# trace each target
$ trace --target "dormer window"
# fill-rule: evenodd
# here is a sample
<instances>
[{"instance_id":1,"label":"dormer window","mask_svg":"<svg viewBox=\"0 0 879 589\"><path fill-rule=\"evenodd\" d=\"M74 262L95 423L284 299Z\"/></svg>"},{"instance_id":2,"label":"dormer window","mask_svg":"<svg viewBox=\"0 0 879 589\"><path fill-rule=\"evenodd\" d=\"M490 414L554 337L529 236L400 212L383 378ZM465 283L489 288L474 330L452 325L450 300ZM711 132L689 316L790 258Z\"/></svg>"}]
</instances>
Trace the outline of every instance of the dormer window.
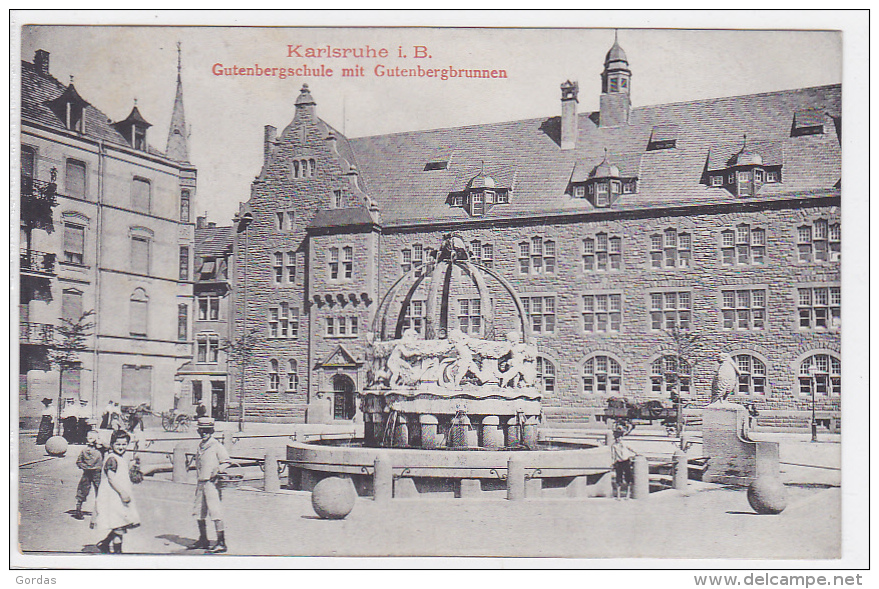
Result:
<instances>
[{"instance_id":1,"label":"dormer window","mask_svg":"<svg viewBox=\"0 0 879 589\"><path fill-rule=\"evenodd\" d=\"M71 83L59 97L46 103L53 112L62 122L68 130L75 131L80 133L84 133L84 108L88 103L80 97L73 84L71 75Z\"/></svg>"},{"instance_id":2,"label":"dormer window","mask_svg":"<svg viewBox=\"0 0 879 589\"><path fill-rule=\"evenodd\" d=\"M135 149L142 151L146 151L146 129L144 128L135 127L133 133L134 131L134 141L133 141Z\"/></svg>"},{"instance_id":3,"label":"dormer window","mask_svg":"<svg viewBox=\"0 0 879 589\"><path fill-rule=\"evenodd\" d=\"M647 151L651 151L669 149L676 147L676 142L679 130L677 125L671 124L666 124L662 125L657 125L653 127L647 147Z\"/></svg>"},{"instance_id":4,"label":"dormer window","mask_svg":"<svg viewBox=\"0 0 879 589\"><path fill-rule=\"evenodd\" d=\"M776 171L767 171L766 176L765 183L775 183L779 182L779 173Z\"/></svg>"},{"instance_id":5,"label":"dormer window","mask_svg":"<svg viewBox=\"0 0 879 589\"><path fill-rule=\"evenodd\" d=\"M444 160L442 161L432 161L425 164L424 171L430 171L443 170L447 169L448 165L448 161Z\"/></svg>"},{"instance_id":6,"label":"dormer window","mask_svg":"<svg viewBox=\"0 0 879 589\"><path fill-rule=\"evenodd\" d=\"M497 192L495 199L495 204L509 204L509 196L507 192Z\"/></svg>"},{"instance_id":7,"label":"dormer window","mask_svg":"<svg viewBox=\"0 0 879 589\"><path fill-rule=\"evenodd\" d=\"M452 206L465 208L471 216L484 216L492 206L509 203L509 188L501 186L490 176L486 175L484 170L468 181L467 185L463 191L450 193L447 202Z\"/></svg>"},{"instance_id":8,"label":"dormer window","mask_svg":"<svg viewBox=\"0 0 879 589\"><path fill-rule=\"evenodd\" d=\"M452 206L459 207L463 207L464 203L464 196L462 195L455 195L452 200Z\"/></svg>"},{"instance_id":9,"label":"dormer window","mask_svg":"<svg viewBox=\"0 0 879 589\"><path fill-rule=\"evenodd\" d=\"M484 193L485 204L494 204L495 200L495 192L487 190Z\"/></svg>"},{"instance_id":10,"label":"dormer window","mask_svg":"<svg viewBox=\"0 0 879 589\"><path fill-rule=\"evenodd\" d=\"M585 187L581 185L579 185L574 187L574 196L577 198L581 198L585 197Z\"/></svg>"},{"instance_id":11,"label":"dormer window","mask_svg":"<svg viewBox=\"0 0 879 589\"><path fill-rule=\"evenodd\" d=\"M134 149L141 151L147 151L147 146L146 133L151 124L145 120L139 111L135 102L135 105L127 118L112 125L126 140Z\"/></svg>"},{"instance_id":12,"label":"dormer window","mask_svg":"<svg viewBox=\"0 0 879 589\"><path fill-rule=\"evenodd\" d=\"M723 185L723 176L711 176L711 186L716 187L722 187Z\"/></svg>"},{"instance_id":13,"label":"dormer window","mask_svg":"<svg viewBox=\"0 0 879 589\"><path fill-rule=\"evenodd\" d=\"M825 116L822 112L815 110L806 110L804 111L799 111L795 113L791 132L791 137L820 134L824 134L824 122Z\"/></svg>"},{"instance_id":14,"label":"dormer window","mask_svg":"<svg viewBox=\"0 0 879 589\"><path fill-rule=\"evenodd\" d=\"M761 169L755 169L754 172L754 181L760 183L764 182L764 171Z\"/></svg>"},{"instance_id":15,"label":"dormer window","mask_svg":"<svg viewBox=\"0 0 879 589\"><path fill-rule=\"evenodd\" d=\"M617 195L621 193L621 182L617 180L612 180L610 183L611 190L611 194Z\"/></svg>"},{"instance_id":16,"label":"dormer window","mask_svg":"<svg viewBox=\"0 0 879 589\"><path fill-rule=\"evenodd\" d=\"M595 206L607 206L609 203L608 187L606 183L599 183L595 185L596 187L596 191Z\"/></svg>"}]
</instances>

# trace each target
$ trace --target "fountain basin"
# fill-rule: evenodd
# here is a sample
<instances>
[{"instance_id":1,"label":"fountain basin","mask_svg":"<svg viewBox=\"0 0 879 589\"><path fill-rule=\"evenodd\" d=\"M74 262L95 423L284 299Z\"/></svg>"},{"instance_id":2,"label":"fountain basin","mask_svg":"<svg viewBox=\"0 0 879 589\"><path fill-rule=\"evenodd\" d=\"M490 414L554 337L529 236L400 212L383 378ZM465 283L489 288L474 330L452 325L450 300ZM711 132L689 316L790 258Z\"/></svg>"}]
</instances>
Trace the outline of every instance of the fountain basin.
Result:
<instances>
[{"instance_id":1,"label":"fountain basin","mask_svg":"<svg viewBox=\"0 0 879 589\"><path fill-rule=\"evenodd\" d=\"M524 470L532 489L567 487L577 479L586 484L593 484L611 470L610 448L606 446L588 446L559 448L547 446L534 450L501 449L497 450L461 450L453 449L431 450L416 448L384 448L360 447L355 439L344 445L292 442L287 445L287 459L289 466L289 484L292 489L311 491L320 480L332 476L350 478L361 496L372 496L374 492L373 478L376 461L380 459L390 463L393 475L394 497L408 497L431 493L452 492L459 496L464 488L487 491L504 489L511 458Z\"/></svg>"}]
</instances>

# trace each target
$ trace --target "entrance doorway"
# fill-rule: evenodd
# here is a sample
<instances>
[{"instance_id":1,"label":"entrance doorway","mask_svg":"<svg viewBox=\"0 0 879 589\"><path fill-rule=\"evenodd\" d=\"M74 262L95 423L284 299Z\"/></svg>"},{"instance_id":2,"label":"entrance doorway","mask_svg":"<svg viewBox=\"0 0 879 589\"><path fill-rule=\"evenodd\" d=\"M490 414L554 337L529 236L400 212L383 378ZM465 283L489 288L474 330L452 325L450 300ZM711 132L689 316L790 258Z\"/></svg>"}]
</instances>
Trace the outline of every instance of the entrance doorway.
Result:
<instances>
[{"instance_id":1,"label":"entrance doorway","mask_svg":"<svg viewBox=\"0 0 879 589\"><path fill-rule=\"evenodd\" d=\"M211 381L211 415L216 420L225 421L225 393L226 383L223 381Z\"/></svg>"},{"instance_id":2,"label":"entrance doorway","mask_svg":"<svg viewBox=\"0 0 879 589\"><path fill-rule=\"evenodd\" d=\"M350 377L340 374L333 376L333 391L334 395L333 402L333 417L337 420L349 420L354 418L355 410L355 403L354 384Z\"/></svg>"}]
</instances>

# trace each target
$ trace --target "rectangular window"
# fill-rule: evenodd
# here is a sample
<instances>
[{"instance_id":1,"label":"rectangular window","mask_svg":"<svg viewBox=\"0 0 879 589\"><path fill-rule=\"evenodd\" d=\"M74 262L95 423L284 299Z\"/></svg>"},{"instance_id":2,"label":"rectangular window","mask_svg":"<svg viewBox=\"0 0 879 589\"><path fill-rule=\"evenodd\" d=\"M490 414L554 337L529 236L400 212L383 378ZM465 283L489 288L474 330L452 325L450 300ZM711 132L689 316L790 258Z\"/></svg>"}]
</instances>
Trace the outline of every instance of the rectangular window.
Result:
<instances>
[{"instance_id":1,"label":"rectangular window","mask_svg":"<svg viewBox=\"0 0 879 589\"><path fill-rule=\"evenodd\" d=\"M658 292L650 293L650 325L652 330L675 329L689 329L691 316L691 297L689 291L681 291L677 292Z\"/></svg>"},{"instance_id":2,"label":"rectangular window","mask_svg":"<svg viewBox=\"0 0 879 589\"><path fill-rule=\"evenodd\" d=\"M586 333L601 332L607 333L619 331L621 326L621 294L615 293L583 294L583 328Z\"/></svg>"},{"instance_id":3,"label":"rectangular window","mask_svg":"<svg viewBox=\"0 0 879 589\"><path fill-rule=\"evenodd\" d=\"M201 403L202 399L202 381L192 381L192 394L191 401L192 405L197 406Z\"/></svg>"},{"instance_id":4,"label":"rectangular window","mask_svg":"<svg viewBox=\"0 0 879 589\"><path fill-rule=\"evenodd\" d=\"M276 306L268 309L268 313L269 335L270 338L278 338L280 333L280 321L279 310Z\"/></svg>"},{"instance_id":5,"label":"rectangular window","mask_svg":"<svg viewBox=\"0 0 879 589\"><path fill-rule=\"evenodd\" d=\"M276 212L276 216L277 224L276 228L280 231L284 231L286 226L286 217L285 212Z\"/></svg>"},{"instance_id":6,"label":"rectangular window","mask_svg":"<svg viewBox=\"0 0 879 589\"><path fill-rule=\"evenodd\" d=\"M333 317L326 317L326 336L335 336L335 323Z\"/></svg>"},{"instance_id":7,"label":"rectangular window","mask_svg":"<svg viewBox=\"0 0 879 589\"><path fill-rule=\"evenodd\" d=\"M149 275L150 257L150 243L148 239L141 237L131 236L131 264L132 272L145 275Z\"/></svg>"},{"instance_id":8,"label":"rectangular window","mask_svg":"<svg viewBox=\"0 0 879 589\"><path fill-rule=\"evenodd\" d=\"M296 256L294 252L287 252L286 256L287 268L287 282L291 284L295 283L296 275Z\"/></svg>"},{"instance_id":9,"label":"rectangular window","mask_svg":"<svg viewBox=\"0 0 879 589\"><path fill-rule=\"evenodd\" d=\"M827 287L811 287L798 289L798 311L799 327L803 329L814 329L818 330L837 329L841 326L841 291L839 286L829 286Z\"/></svg>"},{"instance_id":10,"label":"rectangular window","mask_svg":"<svg viewBox=\"0 0 879 589\"><path fill-rule=\"evenodd\" d=\"M482 264L487 268L493 268L493 246L490 244L483 244L482 249Z\"/></svg>"},{"instance_id":11,"label":"rectangular window","mask_svg":"<svg viewBox=\"0 0 879 589\"><path fill-rule=\"evenodd\" d=\"M180 213L179 217L181 222L188 223L190 220L190 204L191 206L190 198L191 198L189 190L181 190L180 209Z\"/></svg>"},{"instance_id":12,"label":"rectangular window","mask_svg":"<svg viewBox=\"0 0 879 589\"><path fill-rule=\"evenodd\" d=\"M215 296L197 296L198 312L198 321L214 321L218 320L219 314L219 297Z\"/></svg>"},{"instance_id":13,"label":"rectangular window","mask_svg":"<svg viewBox=\"0 0 879 589\"><path fill-rule=\"evenodd\" d=\"M197 337L197 362L202 363L218 363L219 341L218 334L199 334Z\"/></svg>"},{"instance_id":14,"label":"rectangular window","mask_svg":"<svg viewBox=\"0 0 879 589\"><path fill-rule=\"evenodd\" d=\"M574 196L578 198L581 198L585 197L585 188L583 185L579 185L574 187Z\"/></svg>"},{"instance_id":15,"label":"rectangular window","mask_svg":"<svg viewBox=\"0 0 879 589\"><path fill-rule=\"evenodd\" d=\"M412 269L412 251L409 249L402 249L401 252L401 269L404 274L408 272Z\"/></svg>"},{"instance_id":16,"label":"rectangular window","mask_svg":"<svg viewBox=\"0 0 879 589\"><path fill-rule=\"evenodd\" d=\"M283 282L284 264L284 254L280 252L275 252L273 255L273 280L275 284L280 284Z\"/></svg>"},{"instance_id":17,"label":"rectangular window","mask_svg":"<svg viewBox=\"0 0 879 589\"><path fill-rule=\"evenodd\" d=\"M121 404L125 406L136 406L142 404L150 404L152 400L151 394L152 372L152 366L145 366L123 365L122 370L121 397Z\"/></svg>"},{"instance_id":18,"label":"rectangular window","mask_svg":"<svg viewBox=\"0 0 879 589\"><path fill-rule=\"evenodd\" d=\"M149 213L151 204L151 196L150 192L151 188L150 182L144 179L138 178L134 178L132 183L131 204L133 210L138 212Z\"/></svg>"},{"instance_id":19,"label":"rectangular window","mask_svg":"<svg viewBox=\"0 0 879 589\"><path fill-rule=\"evenodd\" d=\"M777 171L770 171L766 172L766 182L769 183L774 183L779 181L779 176Z\"/></svg>"},{"instance_id":20,"label":"rectangular window","mask_svg":"<svg viewBox=\"0 0 879 589\"><path fill-rule=\"evenodd\" d=\"M73 198L81 199L85 199L86 195L86 167L85 163L75 160L66 160L65 188L67 195Z\"/></svg>"},{"instance_id":21,"label":"rectangular window","mask_svg":"<svg viewBox=\"0 0 879 589\"><path fill-rule=\"evenodd\" d=\"M333 190L333 208L342 208L343 204L342 190Z\"/></svg>"},{"instance_id":22,"label":"rectangular window","mask_svg":"<svg viewBox=\"0 0 879 589\"><path fill-rule=\"evenodd\" d=\"M178 304L178 341L186 341L188 333L188 306L185 304Z\"/></svg>"},{"instance_id":23,"label":"rectangular window","mask_svg":"<svg viewBox=\"0 0 879 589\"><path fill-rule=\"evenodd\" d=\"M179 251L179 280L186 281L190 280L189 271L189 246L180 246Z\"/></svg>"},{"instance_id":24,"label":"rectangular window","mask_svg":"<svg viewBox=\"0 0 879 589\"><path fill-rule=\"evenodd\" d=\"M556 250L554 241L546 241L544 244L544 264L545 272L550 274L555 273L556 261Z\"/></svg>"},{"instance_id":25,"label":"rectangular window","mask_svg":"<svg viewBox=\"0 0 879 589\"><path fill-rule=\"evenodd\" d=\"M479 336L482 324L481 319L481 299L458 299L459 311L458 317L459 321L459 329L464 333L470 333Z\"/></svg>"},{"instance_id":26,"label":"rectangular window","mask_svg":"<svg viewBox=\"0 0 879 589\"><path fill-rule=\"evenodd\" d=\"M723 177L721 176L712 176L711 179L711 186L715 187L722 186L723 186Z\"/></svg>"},{"instance_id":27,"label":"rectangular window","mask_svg":"<svg viewBox=\"0 0 879 589\"><path fill-rule=\"evenodd\" d=\"M130 335L146 336L147 332L148 314L148 300L130 300Z\"/></svg>"},{"instance_id":28,"label":"rectangular window","mask_svg":"<svg viewBox=\"0 0 879 589\"><path fill-rule=\"evenodd\" d=\"M406 310L403 322L403 327L404 331L408 329L414 329L418 334L423 335L425 302L422 300L411 300Z\"/></svg>"},{"instance_id":29,"label":"rectangular window","mask_svg":"<svg viewBox=\"0 0 879 589\"><path fill-rule=\"evenodd\" d=\"M343 257L344 275L345 279L351 279L353 274L353 248L349 246L343 247ZM420 248L418 251L420 252Z\"/></svg>"},{"instance_id":30,"label":"rectangular window","mask_svg":"<svg viewBox=\"0 0 879 589\"><path fill-rule=\"evenodd\" d=\"M66 262L82 265L84 263L85 227L83 226L64 223L64 258Z\"/></svg>"},{"instance_id":31,"label":"rectangular window","mask_svg":"<svg viewBox=\"0 0 879 589\"><path fill-rule=\"evenodd\" d=\"M556 308L554 296L532 296L530 297L523 297L522 300L525 312L531 322L531 326L534 333L554 333L556 324Z\"/></svg>"},{"instance_id":32,"label":"rectangular window","mask_svg":"<svg viewBox=\"0 0 879 589\"><path fill-rule=\"evenodd\" d=\"M524 242L519 244L519 270L521 274L529 274L530 266L530 243Z\"/></svg>"},{"instance_id":33,"label":"rectangular window","mask_svg":"<svg viewBox=\"0 0 879 589\"><path fill-rule=\"evenodd\" d=\"M766 312L766 291L762 289L748 290L743 289L739 290L721 290L721 316L724 329L739 330L765 330Z\"/></svg>"},{"instance_id":34,"label":"rectangular window","mask_svg":"<svg viewBox=\"0 0 879 589\"><path fill-rule=\"evenodd\" d=\"M337 280L339 276L339 252L338 248L330 248L330 253L329 272L331 280Z\"/></svg>"}]
</instances>

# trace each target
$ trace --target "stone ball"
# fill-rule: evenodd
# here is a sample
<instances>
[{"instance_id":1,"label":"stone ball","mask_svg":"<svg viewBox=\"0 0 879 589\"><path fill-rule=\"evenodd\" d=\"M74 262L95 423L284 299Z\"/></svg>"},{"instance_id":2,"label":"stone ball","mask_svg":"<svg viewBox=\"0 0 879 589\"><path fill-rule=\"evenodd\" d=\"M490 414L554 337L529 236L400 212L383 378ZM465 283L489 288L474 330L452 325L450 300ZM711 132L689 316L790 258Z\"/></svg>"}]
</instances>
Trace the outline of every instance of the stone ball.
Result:
<instances>
[{"instance_id":1,"label":"stone ball","mask_svg":"<svg viewBox=\"0 0 879 589\"><path fill-rule=\"evenodd\" d=\"M61 436L53 436L46 441L45 446L45 450L49 455L59 457L64 456L68 448L68 443L66 439Z\"/></svg>"},{"instance_id":2,"label":"stone ball","mask_svg":"<svg viewBox=\"0 0 879 589\"><path fill-rule=\"evenodd\" d=\"M756 513L761 514L779 514L787 507L787 494L786 489L779 478L770 476L762 476L753 481L748 489L747 496L749 503Z\"/></svg>"},{"instance_id":3,"label":"stone ball","mask_svg":"<svg viewBox=\"0 0 879 589\"><path fill-rule=\"evenodd\" d=\"M353 509L357 495L352 482L348 479L337 477L328 477L317 483L312 492L312 506L317 515L323 519L344 519Z\"/></svg>"}]
</instances>

